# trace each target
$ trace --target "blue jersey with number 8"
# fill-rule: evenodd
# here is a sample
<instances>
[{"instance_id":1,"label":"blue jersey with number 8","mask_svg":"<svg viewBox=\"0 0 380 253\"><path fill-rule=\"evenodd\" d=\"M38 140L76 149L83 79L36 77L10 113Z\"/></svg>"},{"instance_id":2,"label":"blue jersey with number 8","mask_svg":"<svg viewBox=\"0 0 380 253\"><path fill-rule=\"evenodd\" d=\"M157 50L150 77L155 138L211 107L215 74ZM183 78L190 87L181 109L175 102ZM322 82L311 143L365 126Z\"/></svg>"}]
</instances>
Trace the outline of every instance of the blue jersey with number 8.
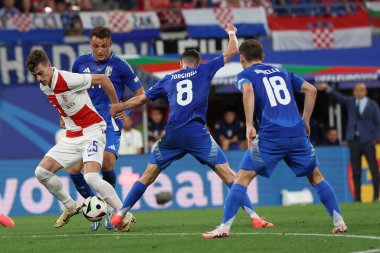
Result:
<instances>
[{"instance_id":1,"label":"blue jersey with number 8","mask_svg":"<svg viewBox=\"0 0 380 253\"><path fill-rule=\"evenodd\" d=\"M167 131L173 131L182 127L194 120L199 120L206 124L206 117L208 106L208 99L212 78L219 69L224 66L224 59L222 55L206 63L201 64L194 68L186 68L172 74L166 76L150 88L145 94L151 101L161 97L167 97L169 102L170 112L166 128Z\"/></svg>"},{"instance_id":2,"label":"blue jersey with number 8","mask_svg":"<svg viewBox=\"0 0 380 253\"><path fill-rule=\"evenodd\" d=\"M300 92L301 87L305 80L284 69L260 63L261 64L255 64L247 68L237 75L235 82L236 87L241 91L243 83L249 83L253 87L255 98L255 115L259 125L258 133L260 137L269 138L295 137L306 135L305 126L297 106L294 96L294 92Z\"/></svg>"}]
</instances>

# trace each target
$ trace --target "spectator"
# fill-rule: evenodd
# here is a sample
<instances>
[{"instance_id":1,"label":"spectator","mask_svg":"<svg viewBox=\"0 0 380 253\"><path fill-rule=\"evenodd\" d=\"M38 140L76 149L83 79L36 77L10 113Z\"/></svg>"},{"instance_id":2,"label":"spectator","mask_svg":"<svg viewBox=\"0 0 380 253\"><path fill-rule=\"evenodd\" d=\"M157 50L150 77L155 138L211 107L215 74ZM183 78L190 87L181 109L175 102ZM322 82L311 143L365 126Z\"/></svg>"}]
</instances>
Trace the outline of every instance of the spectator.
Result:
<instances>
[{"instance_id":1,"label":"spectator","mask_svg":"<svg viewBox=\"0 0 380 253\"><path fill-rule=\"evenodd\" d=\"M224 114L224 118L218 121L214 126L215 132L215 136L218 142L223 150L227 150L234 149L232 150L240 149L240 143L243 138L244 140L244 124L236 117L236 113L231 110L227 110Z\"/></svg>"},{"instance_id":2,"label":"spectator","mask_svg":"<svg viewBox=\"0 0 380 253\"><path fill-rule=\"evenodd\" d=\"M133 128L133 119L129 116L124 119L123 125L123 129L121 133L120 142L120 147L118 153L118 155L122 155L141 154L143 151L143 142L142 133L138 130Z\"/></svg>"},{"instance_id":3,"label":"spectator","mask_svg":"<svg viewBox=\"0 0 380 253\"><path fill-rule=\"evenodd\" d=\"M31 0L22 0L21 7L21 13L28 15L29 14L34 12L34 10Z\"/></svg>"},{"instance_id":4,"label":"spectator","mask_svg":"<svg viewBox=\"0 0 380 253\"><path fill-rule=\"evenodd\" d=\"M214 5L211 0L196 0L194 4L194 7L197 8L209 8L214 6Z\"/></svg>"},{"instance_id":5,"label":"spectator","mask_svg":"<svg viewBox=\"0 0 380 253\"><path fill-rule=\"evenodd\" d=\"M353 90L353 96L346 96L341 94L329 86L325 83L322 83L318 85L318 90L326 90L327 94L347 108L348 116L348 124L346 132L346 139L348 143L350 151L350 157L353 170L353 177L355 192L355 202L361 202L361 177L362 171L361 158L363 154L366 157L371 174L374 191L373 202L379 202L379 170L376 157L375 141L380 138L380 110L378 104L373 100L367 97L367 90L364 83L356 83Z\"/></svg>"},{"instance_id":6,"label":"spectator","mask_svg":"<svg viewBox=\"0 0 380 253\"><path fill-rule=\"evenodd\" d=\"M291 2L288 0L274 0L272 5L273 7L274 13L279 16L290 16L292 15Z\"/></svg>"},{"instance_id":7,"label":"spectator","mask_svg":"<svg viewBox=\"0 0 380 253\"><path fill-rule=\"evenodd\" d=\"M15 6L15 1L13 0L4 0L3 2L3 6L0 10L0 16L7 15L16 15L20 13L19 8L18 10Z\"/></svg>"},{"instance_id":8,"label":"spectator","mask_svg":"<svg viewBox=\"0 0 380 253\"><path fill-rule=\"evenodd\" d=\"M150 118L148 122L148 145L150 150L157 141L161 139L161 138L165 133L165 128L166 122L165 124L163 113L161 109L157 108L153 108L151 112L151 114Z\"/></svg>"},{"instance_id":9,"label":"spectator","mask_svg":"<svg viewBox=\"0 0 380 253\"><path fill-rule=\"evenodd\" d=\"M92 11L94 10L92 1L90 0L81 0L79 3L80 12L81 11Z\"/></svg>"},{"instance_id":10,"label":"spectator","mask_svg":"<svg viewBox=\"0 0 380 253\"><path fill-rule=\"evenodd\" d=\"M339 135L338 130L334 127L330 127L326 132L324 138L320 141L319 145L322 146L336 146L340 145Z\"/></svg>"}]
</instances>

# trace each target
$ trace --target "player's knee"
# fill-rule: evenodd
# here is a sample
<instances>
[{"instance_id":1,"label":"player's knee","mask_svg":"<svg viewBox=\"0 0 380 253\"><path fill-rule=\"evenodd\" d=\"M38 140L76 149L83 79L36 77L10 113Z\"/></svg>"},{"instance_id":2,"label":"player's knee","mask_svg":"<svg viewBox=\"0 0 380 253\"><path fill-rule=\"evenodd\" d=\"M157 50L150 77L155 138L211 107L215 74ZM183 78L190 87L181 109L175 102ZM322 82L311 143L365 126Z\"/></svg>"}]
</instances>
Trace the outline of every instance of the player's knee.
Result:
<instances>
[{"instance_id":1,"label":"player's knee","mask_svg":"<svg viewBox=\"0 0 380 253\"><path fill-rule=\"evenodd\" d=\"M38 167L35 170L35 175L40 182L43 181L45 181L52 177L55 174L51 172L44 168L40 166L36 166Z\"/></svg>"},{"instance_id":2,"label":"player's knee","mask_svg":"<svg viewBox=\"0 0 380 253\"><path fill-rule=\"evenodd\" d=\"M98 181L101 180L100 175L98 173L94 173L90 172L92 173L86 173L84 174L84 178L87 184L92 188L97 189Z\"/></svg>"}]
</instances>

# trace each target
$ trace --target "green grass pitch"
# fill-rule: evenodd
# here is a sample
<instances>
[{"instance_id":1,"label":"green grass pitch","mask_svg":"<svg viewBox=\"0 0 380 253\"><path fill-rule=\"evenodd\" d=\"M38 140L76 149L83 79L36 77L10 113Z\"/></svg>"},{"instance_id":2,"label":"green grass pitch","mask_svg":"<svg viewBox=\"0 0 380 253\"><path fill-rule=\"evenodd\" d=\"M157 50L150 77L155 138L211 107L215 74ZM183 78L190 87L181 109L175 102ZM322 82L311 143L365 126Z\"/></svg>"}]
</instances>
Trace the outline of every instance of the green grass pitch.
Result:
<instances>
[{"instance_id":1,"label":"green grass pitch","mask_svg":"<svg viewBox=\"0 0 380 253\"><path fill-rule=\"evenodd\" d=\"M105 230L102 226L97 232L90 232L90 224L81 214L74 217L64 228L54 229L53 224L57 216L14 217L17 227L10 228L0 227L0 253L9 253L25 252L32 253L53 253L60 252L77 253L126 252L130 253L141 252L197 252L231 252L235 253L246 252L340 252L380 252L380 204L376 203L372 204L343 204L342 209L349 231L346 235L331 235L332 222L322 205L316 205L285 207L261 207L255 208L259 213L275 224L276 228L264 229L252 229L249 218L240 210L235 220L231 238L207 240L201 238L201 233L213 229L221 221L222 209L215 209L193 210L134 212L138 222L129 233L117 233Z\"/></svg>"}]
</instances>

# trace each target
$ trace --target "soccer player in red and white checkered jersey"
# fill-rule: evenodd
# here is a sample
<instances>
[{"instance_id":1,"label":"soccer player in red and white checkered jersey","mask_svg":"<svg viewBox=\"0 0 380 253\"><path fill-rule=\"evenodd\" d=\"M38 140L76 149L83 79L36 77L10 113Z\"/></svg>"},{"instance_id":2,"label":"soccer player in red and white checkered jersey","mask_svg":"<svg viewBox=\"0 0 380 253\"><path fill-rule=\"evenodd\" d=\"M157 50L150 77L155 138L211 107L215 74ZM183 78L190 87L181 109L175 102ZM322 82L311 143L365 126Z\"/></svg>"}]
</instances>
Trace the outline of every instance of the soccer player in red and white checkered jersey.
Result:
<instances>
[{"instance_id":1,"label":"soccer player in red and white checkered jersey","mask_svg":"<svg viewBox=\"0 0 380 253\"><path fill-rule=\"evenodd\" d=\"M36 49L31 52L26 62L28 69L40 83L40 89L44 92L51 103L58 111L66 126L66 136L48 151L35 170L35 174L41 184L42 184L64 205L65 209L54 225L56 228L64 226L72 216L76 214L80 211L81 205L76 203L64 188L60 180L55 174L59 169L71 167L83 159L84 165L84 175L86 182L102 196L108 204L118 211L122 204L113 187L99 176L99 172L102 164L105 144L105 133L106 124L103 119L97 112L93 105L86 90L92 85L100 84L110 99L111 103L118 103L117 96L113 85L109 78L104 74L78 74L59 70L51 66L50 60L44 50Z\"/></svg>"}]
</instances>

